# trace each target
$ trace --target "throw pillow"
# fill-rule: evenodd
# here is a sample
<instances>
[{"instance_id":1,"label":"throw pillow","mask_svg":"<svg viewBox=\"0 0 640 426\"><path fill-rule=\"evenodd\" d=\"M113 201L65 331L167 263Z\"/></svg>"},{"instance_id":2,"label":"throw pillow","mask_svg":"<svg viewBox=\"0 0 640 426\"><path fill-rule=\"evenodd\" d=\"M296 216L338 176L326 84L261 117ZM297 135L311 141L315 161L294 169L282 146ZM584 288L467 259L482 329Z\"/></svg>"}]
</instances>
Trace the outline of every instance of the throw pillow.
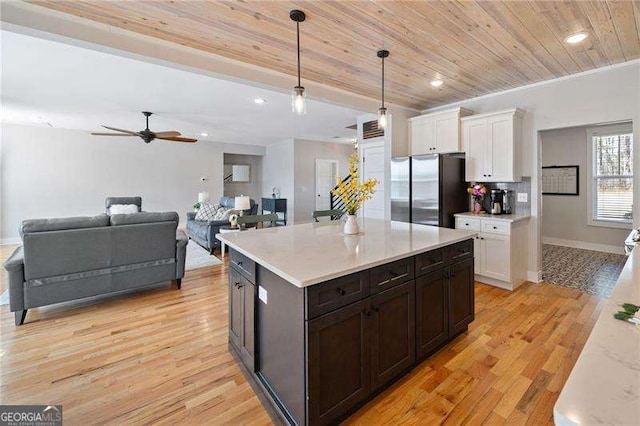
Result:
<instances>
[{"instance_id":1,"label":"throw pillow","mask_svg":"<svg viewBox=\"0 0 640 426\"><path fill-rule=\"evenodd\" d=\"M200 207L196 213L195 220L206 221L213 221L216 214L220 206L221 205L216 205L204 203L201 203Z\"/></svg>"},{"instance_id":2,"label":"throw pillow","mask_svg":"<svg viewBox=\"0 0 640 426\"><path fill-rule=\"evenodd\" d=\"M239 211L231 208L231 209L222 208L220 209L219 209L214 218L215 221L228 221L230 216L233 214L239 214Z\"/></svg>"},{"instance_id":3,"label":"throw pillow","mask_svg":"<svg viewBox=\"0 0 640 426\"><path fill-rule=\"evenodd\" d=\"M110 206L109 210L109 214L111 215L118 214L125 214L138 213L138 206L134 204L115 204Z\"/></svg>"}]
</instances>

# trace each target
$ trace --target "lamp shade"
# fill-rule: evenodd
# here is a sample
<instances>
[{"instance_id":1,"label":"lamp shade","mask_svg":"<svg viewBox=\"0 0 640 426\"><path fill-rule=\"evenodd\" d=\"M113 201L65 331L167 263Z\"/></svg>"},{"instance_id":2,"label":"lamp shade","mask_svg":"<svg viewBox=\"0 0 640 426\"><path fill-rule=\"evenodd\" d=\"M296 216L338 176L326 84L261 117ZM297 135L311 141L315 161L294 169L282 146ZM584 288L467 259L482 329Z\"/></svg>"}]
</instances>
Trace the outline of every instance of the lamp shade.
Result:
<instances>
[{"instance_id":1,"label":"lamp shade","mask_svg":"<svg viewBox=\"0 0 640 426\"><path fill-rule=\"evenodd\" d=\"M210 199L209 193L207 192L200 192L198 195L198 202L200 203L204 203L209 201Z\"/></svg>"},{"instance_id":2,"label":"lamp shade","mask_svg":"<svg viewBox=\"0 0 640 426\"><path fill-rule=\"evenodd\" d=\"M248 196L237 196L239 197L235 197L235 210L247 210L251 208L250 203L250 197Z\"/></svg>"}]
</instances>

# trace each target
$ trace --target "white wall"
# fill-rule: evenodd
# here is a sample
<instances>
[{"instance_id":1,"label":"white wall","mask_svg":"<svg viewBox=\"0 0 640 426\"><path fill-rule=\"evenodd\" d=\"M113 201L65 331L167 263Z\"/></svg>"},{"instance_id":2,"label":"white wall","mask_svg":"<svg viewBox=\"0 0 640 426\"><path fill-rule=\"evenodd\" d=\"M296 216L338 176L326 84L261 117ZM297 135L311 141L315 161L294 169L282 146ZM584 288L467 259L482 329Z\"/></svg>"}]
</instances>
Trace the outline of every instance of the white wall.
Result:
<instances>
[{"instance_id":1,"label":"white wall","mask_svg":"<svg viewBox=\"0 0 640 426\"><path fill-rule=\"evenodd\" d=\"M542 233L543 242L552 242L575 245L579 245L585 248L606 249L600 246L609 246L608 250L622 252L621 242L625 239L631 229L619 229L588 225L588 217L592 208L588 204L587 198L588 161L590 161L587 126L581 127L553 130L541 132L542 166L565 165L579 165L579 196L564 196L546 195L542 197L541 213Z\"/></svg>"},{"instance_id":2,"label":"white wall","mask_svg":"<svg viewBox=\"0 0 640 426\"><path fill-rule=\"evenodd\" d=\"M177 211L184 221L186 212L191 210L199 191L207 190L213 200L223 195L223 152L264 155L265 147L207 142L186 144L157 141L147 144L136 138L103 137L91 136L87 131L57 129L3 124L1 147L1 205L0 240L5 243L15 241L19 224L23 219L91 215L103 212L105 196L142 196L143 209L149 211ZM207 177L207 182L201 182L200 177Z\"/></svg>"},{"instance_id":3,"label":"white wall","mask_svg":"<svg viewBox=\"0 0 640 426\"><path fill-rule=\"evenodd\" d=\"M293 223L294 209L294 139L288 139L283 141L268 145L263 160L263 167L262 188L263 196L270 197L275 186L280 189L280 198L287 198L287 214L288 224Z\"/></svg>"},{"instance_id":4,"label":"white wall","mask_svg":"<svg viewBox=\"0 0 640 426\"><path fill-rule=\"evenodd\" d=\"M315 190L315 159L335 160L339 161L339 165L338 174L344 178L348 172L348 160L353 150L352 144L343 144L302 140L296 139L294 143L294 191L295 205L293 218L296 223L312 222L311 214L315 208L316 197Z\"/></svg>"},{"instance_id":5,"label":"white wall","mask_svg":"<svg viewBox=\"0 0 640 426\"><path fill-rule=\"evenodd\" d=\"M640 60L608 68L543 83L440 107L431 111L461 106L479 113L513 107L517 107L526 110L523 127L524 136L522 153L523 175L532 177L532 212L533 216L529 222L528 257L529 278L533 280L541 268L540 237L540 210L539 131L598 123L602 123L633 120L636 148L640 130ZM640 149L634 149L634 200L634 226L640 226Z\"/></svg>"},{"instance_id":6,"label":"white wall","mask_svg":"<svg viewBox=\"0 0 640 426\"><path fill-rule=\"evenodd\" d=\"M224 195L232 197L246 195L253 199L258 203L263 195L262 188L262 179L263 175L262 168L262 156L235 154L224 153L224 164L250 165L250 182L226 182L223 184L224 188Z\"/></svg>"}]
</instances>

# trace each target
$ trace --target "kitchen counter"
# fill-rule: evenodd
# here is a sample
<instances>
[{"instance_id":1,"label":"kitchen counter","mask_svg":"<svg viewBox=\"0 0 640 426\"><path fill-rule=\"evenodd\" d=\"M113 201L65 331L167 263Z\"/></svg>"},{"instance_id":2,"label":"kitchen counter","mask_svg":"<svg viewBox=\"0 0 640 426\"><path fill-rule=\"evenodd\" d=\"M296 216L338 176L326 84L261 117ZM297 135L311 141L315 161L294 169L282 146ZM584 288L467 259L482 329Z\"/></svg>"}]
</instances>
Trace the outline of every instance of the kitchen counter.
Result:
<instances>
[{"instance_id":1,"label":"kitchen counter","mask_svg":"<svg viewBox=\"0 0 640 426\"><path fill-rule=\"evenodd\" d=\"M508 222L513 223L522 221L530 219L530 214L524 214L520 213L516 214L492 215L487 213L481 214L477 214L470 212L465 212L463 213L458 213L453 216L457 217L470 218L490 220L496 220Z\"/></svg>"},{"instance_id":2,"label":"kitchen counter","mask_svg":"<svg viewBox=\"0 0 640 426\"><path fill-rule=\"evenodd\" d=\"M477 234L471 231L459 230L398 222L359 218L361 234L354 236L346 236L341 233L342 221L300 224L292 226L267 228L256 231L218 234L216 238L297 287L304 287L438 248L472 238Z\"/></svg>"},{"instance_id":3,"label":"kitchen counter","mask_svg":"<svg viewBox=\"0 0 640 426\"><path fill-rule=\"evenodd\" d=\"M626 302L640 305L640 249L636 246L628 259L609 300L606 303L558 399L554 408L554 418L556 425L564 426L606 424L611 425L640 425L640 328L632 324L614 319L613 314L621 309L619 305Z\"/></svg>"}]
</instances>

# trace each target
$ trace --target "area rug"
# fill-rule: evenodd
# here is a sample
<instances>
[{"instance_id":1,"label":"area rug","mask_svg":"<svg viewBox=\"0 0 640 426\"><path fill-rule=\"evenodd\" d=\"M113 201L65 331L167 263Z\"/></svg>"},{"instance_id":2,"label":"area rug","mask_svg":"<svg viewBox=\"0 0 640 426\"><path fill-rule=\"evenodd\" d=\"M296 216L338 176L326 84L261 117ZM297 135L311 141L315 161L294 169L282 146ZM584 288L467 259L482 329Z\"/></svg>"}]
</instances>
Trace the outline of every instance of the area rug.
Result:
<instances>
[{"instance_id":1,"label":"area rug","mask_svg":"<svg viewBox=\"0 0 640 426\"><path fill-rule=\"evenodd\" d=\"M198 245L191 240L190 239L187 248L187 252L185 266L185 270L192 270L219 265L223 262L214 256L209 254L209 252ZM0 306L9 304L9 291L5 290L0 296Z\"/></svg>"},{"instance_id":2,"label":"area rug","mask_svg":"<svg viewBox=\"0 0 640 426\"><path fill-rule=\"evenodd\" d=\"M587 293L609 298L627 259L625 255L574 248L547 244L543 244L543 281L566 287L578 289Z\"/></svg>"},{"instance_id":3,"label":"area rug","mask_svg":"<svg viewBox=\"0 0 640 426\"><path fill-rule=\"evenodd\" d=\"M187 252L185 266L185 270L193 270L212 266L221 265L222 261L215 256L211 254L192 240L189 240L187 247Z\"/></svg>"}]
</instances>

